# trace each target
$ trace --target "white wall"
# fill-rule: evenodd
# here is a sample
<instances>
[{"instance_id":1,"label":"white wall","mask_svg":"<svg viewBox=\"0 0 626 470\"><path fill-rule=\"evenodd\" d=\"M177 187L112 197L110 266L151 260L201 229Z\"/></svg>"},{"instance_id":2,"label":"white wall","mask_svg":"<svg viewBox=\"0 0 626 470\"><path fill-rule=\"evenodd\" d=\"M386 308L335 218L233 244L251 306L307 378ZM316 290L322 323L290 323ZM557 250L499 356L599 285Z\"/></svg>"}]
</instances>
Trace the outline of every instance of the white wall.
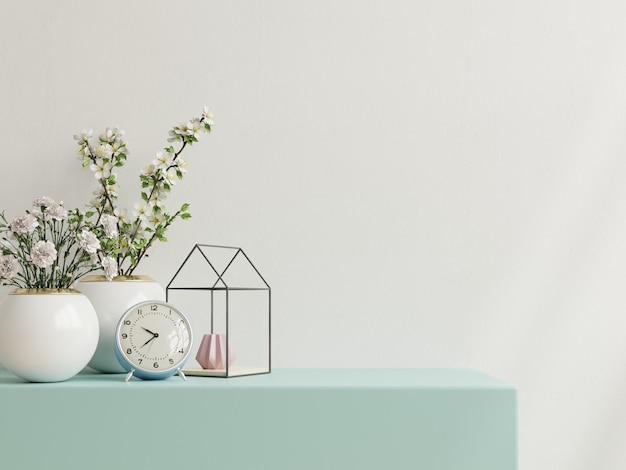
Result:
<instances>
[{"instance_id":1,"label":"white wall","mask_svg":"<svg viewBox=\"0 0 626 470\"><path fill-rule=\"evenodd\" d=\"M274 288L274 367L475 367L518 385L520 392L520 469L619 470L626 468L626 342L625 293L626 277L626 110L626 4L620 1L321 1L90 1L5 2L0 22L0 135L3 143L0 206L15 215L42 193L65 201L68 206L84 204L94 184L75 158L74 132L116 124L125 129L133 152L120 177L128 206L138 197L136 174L163 145L170 126L199 113L206 103L216 111L215 132L187 152L191 172L174 194L175 201L192 203L193 219L170 230L170 243L156 247L142 269L165 284L195 242L243 246Z\"/></svg>"}]
</instances>

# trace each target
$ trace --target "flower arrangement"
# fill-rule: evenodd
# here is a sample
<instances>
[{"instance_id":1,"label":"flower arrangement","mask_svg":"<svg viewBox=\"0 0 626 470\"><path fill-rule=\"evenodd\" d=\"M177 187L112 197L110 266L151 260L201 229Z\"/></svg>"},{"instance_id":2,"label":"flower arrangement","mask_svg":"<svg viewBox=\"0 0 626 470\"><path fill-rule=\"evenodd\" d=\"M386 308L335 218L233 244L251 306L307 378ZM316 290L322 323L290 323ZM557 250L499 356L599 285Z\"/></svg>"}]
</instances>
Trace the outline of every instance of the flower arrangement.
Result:
<instances>
[{"instance_id":1,"label":"flower arrangement","mask_svg":"<svg viewBox=\"0 0 626 470\"><path fill-rule=\"evenodd\" d=\"M166 242L165 232L177 218L186 219L191 217L187 202L173 213L166 208L165 201L173 186L182 179L187 170L187 162L180 156L185 148L194 144L202 133L210 133L214 115L206 106L201 116L174 126L169 132L168 142L177 144L177 149L171 144L156 154L156 158L143 169L139 177L141 185L141 200L135 204L132 212L117 207L118 191L117 177L113 170L124 165L129 154L128 145L124 138L124 131L108 127L95 144L91 144L92 130L86 131L73 136L78 141L80 158L84 167L90 169L98 183L94 196L85 215L87 228L102 242L98 254L99 260L109 279L116 275L131 276L154 242Z\"/></svg>"},{"instance_id":2,"label":"flower arrangement","mask_svg":"<svg viewBox=\"0 0 626 470\"><path fill-rule=\"evenodd\" d=\"M0 280L2 284L22 288L70 289L78 278L101 267L97 264L100 243L96 236L89 230L85 222L85 215L76 209L70 210L65 209L62 202L58 203L45 195L34 200L32 210L27 210L25 214L14 218L9 223L3 210L0 214ZM100 254L101 260L106 261L106 257Z\"/></svg>"}]
</instances>

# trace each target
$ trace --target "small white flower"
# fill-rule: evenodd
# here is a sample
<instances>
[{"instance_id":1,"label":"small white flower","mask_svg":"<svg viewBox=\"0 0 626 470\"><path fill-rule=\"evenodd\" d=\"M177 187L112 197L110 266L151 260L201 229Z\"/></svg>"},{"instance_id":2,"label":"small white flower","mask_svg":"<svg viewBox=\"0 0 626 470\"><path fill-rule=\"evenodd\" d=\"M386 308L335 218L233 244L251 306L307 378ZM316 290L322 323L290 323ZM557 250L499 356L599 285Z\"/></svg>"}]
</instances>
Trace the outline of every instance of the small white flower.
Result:
<instances>
[{"instance_id":1,"label":"small white flower","mask_svg":"<svg viewBox=\"0 0 626 470\"><path fill-rule=\"evenodd\" d=\"M182 136L188 135L188 126L191 122L183 122L169 131L170 136L172 136L167 140L171 142L173 141L182 140Z\"/></svg>"},{"instance_id":2,"label":"small white flower","mask_svg":"<svg viewBox=\"0 0 626 470\"><path fill-rule=\"evenodd\" d=\"M109 128L107 127L105 132L99 136L100 141L112 142L116 139L123 136L125 132L116 127L114 128Z\"/></svg>"},{"instance_id":3,"label":"small white flower","mask_svg":"<svg viewBox=\"0 0 626 470\"><path fill-rule=\"evenodd\" d=\"M156 168L155 164L148 164L148 165L144 167L144 168L141 172L142 175L149 176L153 176L156 174L157 166Z\"/></svg>"},{"instance_id":4,"label":"small white flower","mask_svg":"<svg viewBox=\"0 0 626 470\"><path fill-rule=\"evenodd\" d=\"M101 203L101 198L99 197L92 197L87 205L87 206L91 208L97 209L100 207Z\"/></svg>"},{"instance_id":5,"label":"small white flower","mask_svg":"<svg viewBox=\"0 0 626 470\"><path fill-rule=\"evenodd\" d=\"M157 206L164 210L163 204L167 197L167 193L161 186L157 186L150 196L149 203L151 207Z\"/></svg>"},{"instance_id":6,"label":"small white flower","mask_svg":"<svg viewBox=\"0 0 626 470\"><path fill-rule=\"evenodd\" d=\"M104 257L101 263L106 277L110 282L117 274L118 270L118 266L117 262L115 258L108 256L110 257Z\"/></svg>"},{"instance_id":7,"label":"small white flower","mask_svg":"<svg viewBox=\"0 0 626 470\"><path fill-rule=\"evenodd\" d=\"M177 173L175 168L170 168L170 169L163 173L163 178L165 183L170 185L171 186L175 185L177 180Z\"/></svg>"},{"instance_id":8,"label":"small white flower","mask_svg":"<svg viewBox=\"0 0 626 470\"><path fill-rule=\"evenodd\" d=\"M57 251L53 243L49 241L38 241L32 248L30 255L33 262L36 266L43 269L53 264L56 259L57 255Z\"/></svg>"},{"instance_id":9,"label":"small white flower","mask_svg":"<svg viewBox=\"0 0 626 470\"><path fill-rule=\"evenodd\" d=\"M102 159L110 159L112 156L114 151L112 146L109 144L102 144L98 146L97 146L95 150L96 157Z\"/></svg>"},{"instance_id":10,"label":"small white flower","mask_svg":"<svg viewBox=\"0 0 626 470\"><path fill-rule=\"evenodd\" d=\"M117 224L118 222L118 218L112 215L104 214L101 218L100 222L104 230L106 237L110 238L114 238L119 236L118 228Z\"/></svg>"},{"instance_id":11,"label":"small white flower","mask_svg":"<svg viewBox=\"0 0 626 470\"><path fill-rule=\"evenodd\" d=\"M104 188L100 185L99 185L93 190L92 194L97 197L101 197L104 196Z\"/></svg>"},{"instance_id":12,"label":"small white flower","mask_svg":"<svg viewBox=\"0 0 626 470\"><path fill-rule=\"evenodd\" d=\"M182 122L178 127L178 133L180 133L182 135L190 135L190 134L189 130L191 125L191 121L186 121L188 122Z\"/></svg>"},{"instance_id":13,"label":"small white flower","mask_svg":"<svg viewBox=\"0 0 626 470\"><path fill-rule=\"evenodd\" d=\"M213 118L214 120L214 116L213 112L211 112L207 106L204 106L203 111L202 117L204 118L204 122L205 122L210 125L214 124Z\"/></svg>"},{"instance_id":14,"label":"small white flower","mask_svg":"<svg viewBox=\"0 0 626 470\"><path fill-rule=\"evenodd\" d=\"M112 154L117 155L121 153L128 155L129 151L127 147L127 143L125 141L118 137L111 145Z\"/></svg>"},{"instance_id":15,"label":"small white flower","mask_svg":"<svg viewBox=\"0 0 626 470\"><path fill-rule=\"evenodd\" d=\"M155 167L164 169L168 167L173 163L173 159L174 155L169 152L158 152L156 155L156 159L151 162Z\"/></svg>"},{"instance_id":16,"label":"small white flower","mask_svg":"<svg viewBox=\"0 0 626 470\"><path fill-rule=\"evenodd\" d=\"M178 168L182 173L186 173L188 170L187 171L188 166L188 162L184 159L180 157L177 160L178 164Z\"/></svg>"},{"instance_id":17,"label":"small white flower","mask_svg":"<svg viewBox=\"0 0 626 470\"><path fill-rule=\"evenodd\" d=\"M0 257L0 278L9 279L13 278L18 273L19 269L19 263L17 259L12 255L4 255Z\"/></svg>"},{"instance_id":18,"label":"small white flower","mask_svg":"<svg viewBox=\"0 0 626 470\"><path fill-rule=\"evenodd\" d=\"M164 218L161 213L153 213L155 212L151 213L147 219L147 221L151 226L156 227L164 222Z\"/></svg>"},{"instance_id":19,"label":"small white flower","mask_svg":"<svg viewBox=\"0 0 626 470\"><path fill-rule=\"evenodd\" d=\"M94 254L100 249L101 245L96 235L87 229L83 229L81 233L78 237L79 246L89 254Z\"/></svg>"},{"instance_id":20,"label":"small white flower","mask_svg":"<svg viewBox=\"0 0 626 470\"><path fill-rule=\"evenodd\" d=\"M21 234L32 233L39 224L34 216L30 214L26 214L26 215L13 218L11 225L11 230L17 234Z\"/></svg>"},{"instance_id":21,"label":"small white flower","mask_svg":"<svg viewBox=\"0 0 626 470\"><path fill-rule=\"evenodd\" d=\"M106 183L106 190L109 195L115 196L119 189L119 185L117 183L111 184ZM105 196L105 192L104 188L99 184L92 193L95 197L96 201ZM115 177L118 176L114 173L110 174Z\"/></svg>"},{"instance_id":22,"label":"small white flower","mask_svg":"<svg viewBox=\"0 0 626 470\"><path fill-rule=\"evenodd\" d=\"M149 215L151 211L149 205L144 202L139 202L134 205L135 209L132 213L135 218L138 218L142 220L146 220Z\"/></svg>"},{"instance_id":23,"label":"small white flower","mask_svg":"<svg viewBox=\"0 0 626 470\"><path fill-rule=\"evenodd\" d=\"M122 224L126 224L130 223L130 220L128 215L128 211L125 209L117 209L116 212L117 218Z\"/></svg>"},{"instance_id":24,"label":"small white flower","mask_svg":"<svg viewBox=\"0 0 626 470\"><path fill-rule=\"evenodd\" d=\"M91 165L90 168L94 173L94 178L99 179L108 178L111 174L112 164L108 162L106 164L103 159L97 159L96 162Z\"/></svg>"},{"instance_id":25,"label":"small white flower","mask_svg":"<svg viewBox=\"0 0 626 470\"><path fill-rule=\"evenodd\" d=\"M83 145L79 147L78 154L79 155L77 158L84 160L85 157L89 157L91 153L88 145Z\"/></svg>"},{"instance_id":26,"label":"small white flower","mask_svg":"<svg viewBox=\"0 0 626 470\"><path fill-rule=\"evenodd\" d=\"M107 127L105 131L99 136L99 140L102 141L108 141L112 139L113 137L113 131L112 129Z\"/></svg>"},{"instance_id":27,"label":"small white flower","mask_svg":"<svg viewBox=\"0 0 626 470\"><path fill-rule=\"evenodd\" d=\"M181 141L182 139L182 137L178 131L178 130L179 129L175 128L169 131L169 133L170 137L166 140L169 142Z\"/></svg>"},{"instance_id":28,"label":"small white flower","mask_svg":"<svg viewBox=\"0 0 626 470\"><path fill-rule=\"evenodd\" d=\"M205 130L204 126L203 125L198 118L193 120L187 123L187 133L188 135L192 135L196 138L198 138Z\"/></svg>"},{"instance_id":29,"label":"small white flower","mask_svg":"<svg viewBox=\"0 0 626 470\"><path fill-rule=\"evenodd\" d=\"M80 133L73 135L73 138L79 142L81 144L85 144L92 136L93 131L92 129L88 130L83 129Z\"/></svg>"},{"instance_id":30,"label":"small white flower","mask_svg":"<svg viewBox=\"0 0 626 470\"><path fill-rule=\"evenodd\" d=\"M139 221L138 225L134 226L133 229L132 233L134 237L135 240L138 240L146 238L146 234L145 229L146 220L143 219ZM128 244L125 246L128 247Z\"/></svg>"}]
</instances>

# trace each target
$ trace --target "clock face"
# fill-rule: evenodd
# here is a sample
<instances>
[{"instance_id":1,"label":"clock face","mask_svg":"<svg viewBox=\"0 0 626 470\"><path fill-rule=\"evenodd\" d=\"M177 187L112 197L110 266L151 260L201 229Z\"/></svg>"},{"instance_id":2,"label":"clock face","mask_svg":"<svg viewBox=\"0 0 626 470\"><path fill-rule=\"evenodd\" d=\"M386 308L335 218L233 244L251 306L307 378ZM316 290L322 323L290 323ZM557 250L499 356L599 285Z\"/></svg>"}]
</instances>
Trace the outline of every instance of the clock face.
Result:
<instances>
[{"instance_id":1,"label":"clock face","mask_svg":"<svg viewBox=\"0 0 626 470\"><path fill-rule=\"evenodd\" d=\"M117 328L116 337L118 356L127 370L136 369L135 375L142 378L153 378L148 376L152 375L156 378L163 378L174 373L185 362L191 349L192 337L191 327L183 314L170 304L158 301L147 301L136 305L127 311L120 320Z\"/></svg>"}]
</instances>

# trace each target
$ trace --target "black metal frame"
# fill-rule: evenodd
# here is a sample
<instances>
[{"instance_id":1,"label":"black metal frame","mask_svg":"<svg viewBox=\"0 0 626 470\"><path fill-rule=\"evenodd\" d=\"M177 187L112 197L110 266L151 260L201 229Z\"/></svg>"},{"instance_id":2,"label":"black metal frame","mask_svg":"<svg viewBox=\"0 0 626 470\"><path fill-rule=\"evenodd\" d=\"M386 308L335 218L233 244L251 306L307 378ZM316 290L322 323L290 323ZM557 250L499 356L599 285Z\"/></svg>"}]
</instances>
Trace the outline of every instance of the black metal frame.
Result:
<instances>
[{"instance_id":1,"label":"black metal frame","mask_svg":"<svg viewBox=\"0 0 626 470\"><path fill-rule=\"evenodd\" d=\"M225 291L226 305L225 313L226 319L226 363L225 378L230 377L229 372L228 346L229 342L229 296L231 291L267 291L268 295L268 368L267 372L257 372L246 374L240 374L236 376L258 375L271 373L271 289L269 285L249 258L241 248L237 247L203 244L195 244L166 287L166 301L169 301L170 291L198 290L211 292L211 303L210 307L211 321L211 333L213 333L214 305L214 291ZM171 287L177 277L196 250L202 255L217 277L217 279L212 286L200 287ZM265 287L243 287L229 286L223 278L234 261L240 253L254 270ZM203 248L235 250L235 253L221 273L217 270L212 262L202 250Z\"/></svg>"}]
</instances>

